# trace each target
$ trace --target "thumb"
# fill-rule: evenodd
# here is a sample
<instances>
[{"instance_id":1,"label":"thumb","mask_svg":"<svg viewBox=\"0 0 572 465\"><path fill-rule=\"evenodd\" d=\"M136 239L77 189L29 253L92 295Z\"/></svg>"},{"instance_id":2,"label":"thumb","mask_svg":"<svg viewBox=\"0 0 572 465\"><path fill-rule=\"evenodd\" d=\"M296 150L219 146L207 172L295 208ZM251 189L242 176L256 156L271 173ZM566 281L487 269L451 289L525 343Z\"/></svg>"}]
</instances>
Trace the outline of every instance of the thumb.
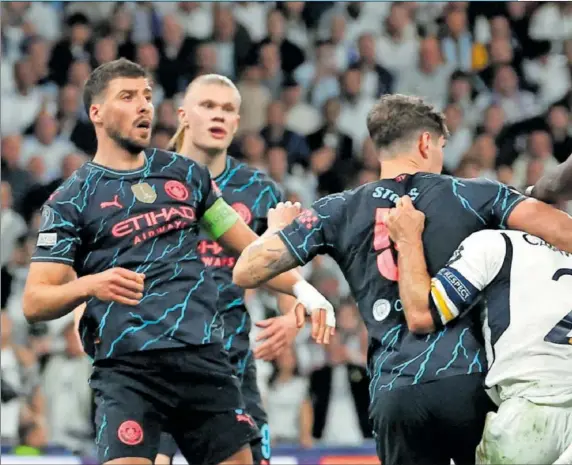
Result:
<instances>
[{"instance_id":1,"label":"thumb","mask_svg":"<svg viewBox=\"0 0 572 465\"><path fill-rule=\"evenodd\" d=\"M412 202L411 198L409 196L405 195L406 196L401 197L401 206L405 208L412 209L414 208Z\"/></svg>"},{"instance_id":2,"label":"thumb","mask_svg":"<svg viewBox=\"0 0 572 465\"><path fill-rule=\"evenodd\" d=\"M265 328L269 327L272 323L273 322L273 318L269 318L271 319L267 319L256 322L255 325L256 326L260 328Z\"/></svg>"},{"instance_id":3,"label":"thumb","mask_svg":"<svg viewBox=\"0 0 572 465\"><path fill-rule=\"evenodd\" d=\"M298 302L294 310L295 312L296 320L296 324L298 328L302 328L305 324L306 310L303 304L299 303Z\"/></svg>"}]
</instances>

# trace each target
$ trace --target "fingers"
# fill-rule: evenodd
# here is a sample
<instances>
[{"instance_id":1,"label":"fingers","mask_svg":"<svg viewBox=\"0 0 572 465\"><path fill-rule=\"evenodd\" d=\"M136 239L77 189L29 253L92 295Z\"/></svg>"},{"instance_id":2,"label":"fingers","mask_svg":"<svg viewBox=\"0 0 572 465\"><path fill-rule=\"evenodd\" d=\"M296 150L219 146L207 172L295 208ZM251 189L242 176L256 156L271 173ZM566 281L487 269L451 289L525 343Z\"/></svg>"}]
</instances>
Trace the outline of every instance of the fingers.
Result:
<instances>
[{"instance_id":1,"label":"fingers","mask_svg":"<svg viewBox=\"0 0 572 465\"><path fill-rule=\"evenodd\" d=\"M318 311L313 311L311 314L311 335L313 339L317 341L320 325L320 312Z\"/></svg>"},{"instance_id":2,"label":"fingers","mask_svg":"<svg viewBox=\"0 0 572 465\"><path fill-rule=\"evenodd\" d=\"M116 297L121 297L133 300L139 302L143 296L142 292L137 292L121 286L113 283L109 285L110 292Z\"/></svg>"},{"instance_id":3,"label":"fingers","mask_svg":"<svg viewBox=\"0 0 572 465\"><path fill-rule=\"evenodd\" d=\"M144 289L144 283L141 281L137 281L125 278L121 276L114 276L110 284L115 284L116 286L121 287L128 290L139 293L142 293Z\"/></svg>"},{"instance_id":4,"label":"fingers","mask_svg":"<svg viewBox=\"0 0 572 465\"><path fill-rule=\"evenodd\" d=\"M413 209L414 207L411 199L409 196L405 195L400 198L398 202L399 202L398 206L400 206L404 208L408 208Z\"/></svg>"},{"instance_id":5,"label":"fingers","mask_svg":"<svg viewBox=\"0 0 572 465\"><path fill-rule=\"evenodd\" d=\"M260 328L266 328L270 326L272 324L273 318L269 318L269 319L259 321L255 323L255 327L256 326Z\"/></svg>"},{"instance_id":6,"label":"fingers","mask_svg":"<svg viewBox=\"0 0 572 465\"><path fill-rule=\"evenodd\" d=\"M271 361L277 358L282 352L286 347L286 342L281 340L277 338L273 338L265 341L257 347L255 348L253 352L256 359L261 359L267 361Z\"/></svg>"},{"instance_id":7,"label":"fingers","mask_svg":"<svg viewBox=\"0 0 572 465\"><path fill-rule=\"evenodd\" d=\"M294 310L296 318L296 324L297 328L301 328L304 327L306 319L306 309L303 304L299 303L298 302Z\"/></svg>"},{"instance_id":8,"label":"fingers","mask_svg":"<svg viewBox=\"0 0 572 465\"><path fill-rule=\"evenodd\" d=\"M133 281L142 282L144 281L145 275L141 273L137 273L133 271L124 268L118 267L113 269L114 272L119 275L125 278Z\"/></svg>"},{"instance_id":9,"label":"fingers","mask_svg":"<svg viewBox=\"0 0 572 465\"><path fill-rule=\"evenodd\" d=\"M141 299L133 299L125 297L118 295L114 295L112 299L113 301L117 303L131 306L135 306L139 304L140 300Z\"/></svg>"},{"instance_id":10,"label":"fingers","mask_svg":"<svg viewBox=\"0 0 572 465\"><path fill-rule=\"evenodd\" d=\"M259 333L256 338L257 343L258 342L267 339L272 336L281 329L279 324L272 324L276 322L274 321L269 321L266 328Z\"/></svg>"},{"instance_id":11,"label":"fingers","mask_svg":"<svg viewBox=\"0 0 572 465\"><path fill-rule=\"evenodd\" d=\"M324 336L326 329L326 313L324 310L320 310L319 313L319 324L318 335L316 341L317 343L322 344L324 340Z\"/></svg>"}]
</instances>

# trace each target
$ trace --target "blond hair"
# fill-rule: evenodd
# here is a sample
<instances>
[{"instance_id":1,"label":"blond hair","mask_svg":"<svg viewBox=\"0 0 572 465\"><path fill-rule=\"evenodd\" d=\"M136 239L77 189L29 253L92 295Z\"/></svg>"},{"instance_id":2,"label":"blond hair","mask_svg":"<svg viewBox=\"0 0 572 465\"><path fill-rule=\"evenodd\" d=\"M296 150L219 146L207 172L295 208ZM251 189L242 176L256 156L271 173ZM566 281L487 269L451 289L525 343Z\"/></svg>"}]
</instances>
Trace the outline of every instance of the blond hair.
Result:
<instances>
[{"instance_id":1,"label":"blond hair","mask_svg":"<svg viewBox=\"0 0 572 465\"><path fill-rule=\"evenodd\" d=\"M202 75L194 79L187 87L184 97L186 99L192 87L197 84L215 84L234 89L239 97L239 105L241 100L240 94L235 84L230 79L225 76L217 74L205 74L207 75ZM169 142L169 148L178 153L182 150L186 127L180 123L174 135Z\"/></svg>"}]
</instances>

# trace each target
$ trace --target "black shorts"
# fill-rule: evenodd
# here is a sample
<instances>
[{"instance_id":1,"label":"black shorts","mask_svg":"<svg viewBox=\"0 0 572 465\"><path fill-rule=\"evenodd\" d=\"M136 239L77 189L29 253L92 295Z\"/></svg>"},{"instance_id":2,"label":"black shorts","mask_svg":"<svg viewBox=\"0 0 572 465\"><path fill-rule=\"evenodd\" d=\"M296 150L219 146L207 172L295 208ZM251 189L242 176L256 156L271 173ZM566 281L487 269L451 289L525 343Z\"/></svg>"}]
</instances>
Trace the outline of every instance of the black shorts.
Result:
<instances>
[{"instance_id":1,"label":"black shorts","mask_svg":"<svg viewBox=\"0 0 572 465\"><path fill-rule=\"evenodd\" d=\"M449 465L452 458L457 465L475 464L475 450L482 437L486 414L497 408L483 389L484 378L480 373L471 375L453 376L440 380L417 385L404 387L378 394L370 409L370 417L373 425L378 455L383 465Z\"/></svg>"},{"instance_id":2,"label":"black shorts","mask_svg":"<svg viewBox=\"0 0 572 465\"><path fill-rule=\"evenodd\" d=\"M142 457L154 461L158 451L161 431L171 433L188 463L196 464L217 464L236 453L242 448L260 437L256 425L250 416L245 413L238 378L234 375L226 353L220 343L175 350L146 351L97 362L90 383L95 393L96 405L96 439L99 463L123 457Z\"/></svg>"},{"instance_id":3,"label":"black shorts","mask_svg":"<svg viewBox=\"0 0 572 465\"><path fill-rule=\"evenodd\" d=\"M245 404L245 410L254 420L261 433L261 440L251 443L252 448L253 462L256 465L264 465L270 463L271 453L271 445L270 434L266 414L263 408L260 394L257 383L256 368L251 352L240 357L240 360L232 360L234 367L242 367L238 370L238 374L241 386L241 391ZM169 433L162 433L158 453L171 458L174 457L178 449L174 439Z\"/></svg>"},{"instance_id":4,"label":"black shorts","mask_svg":"<svg viewBox=\"0 0 572 465\"><path fill-rule=\"evenodd\" d=\"M257 378L256 367L251 350L239 360L230 359L233 366L238 367L238 376L240 380L241 387L241 391L245 404L245 410L254 420L261 433L261 440L255 444L252 444L252 452L255 465L262 465L270 463L271 453L271 446L270 433L268 425L266 413L263 408L262 401L257 383Z\"/></svg>"}]
</instances>

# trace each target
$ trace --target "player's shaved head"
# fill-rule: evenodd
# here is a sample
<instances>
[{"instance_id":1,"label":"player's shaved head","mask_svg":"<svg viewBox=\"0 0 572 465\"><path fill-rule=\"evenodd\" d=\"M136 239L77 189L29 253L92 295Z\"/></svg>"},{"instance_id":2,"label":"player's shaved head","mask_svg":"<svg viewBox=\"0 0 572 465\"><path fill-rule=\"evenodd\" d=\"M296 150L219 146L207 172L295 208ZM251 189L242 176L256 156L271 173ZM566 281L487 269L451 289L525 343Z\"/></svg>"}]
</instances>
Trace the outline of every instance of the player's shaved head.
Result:
<instances>
[{"instance_id":1,"label":"player's shaved head","mask_svg":"<svg viewBox=\"0 0 572 465\"><path fill-rule=\"evenodd\" d=\"M431 105L426 103L421 98L397 94L392 95L388 94L381 97L369 112L367 119L367 128L377 150L390 158L398 152L409 151L407 147L415 143L420 133L427 132L437 138L441 137L448 138L449 132L445 122L445 116Z\"/></svg>"},{"instance_id":2,"label":"player's shaved head","mask_svg":"<svg viewBox=\"0 0 572 465\"><path fill-rule=\"evenodd\" d=\"M239 107L241 102L241 97L237 87L230 79L225 76L217 74L205 74L207 75L202 75L194 79L189 85L186 91L185 95L185 99L192 98L195 94L195 90L202 85L218 85L236 90L236 95L238 102Z\"/></svg>"}]
</instances>

